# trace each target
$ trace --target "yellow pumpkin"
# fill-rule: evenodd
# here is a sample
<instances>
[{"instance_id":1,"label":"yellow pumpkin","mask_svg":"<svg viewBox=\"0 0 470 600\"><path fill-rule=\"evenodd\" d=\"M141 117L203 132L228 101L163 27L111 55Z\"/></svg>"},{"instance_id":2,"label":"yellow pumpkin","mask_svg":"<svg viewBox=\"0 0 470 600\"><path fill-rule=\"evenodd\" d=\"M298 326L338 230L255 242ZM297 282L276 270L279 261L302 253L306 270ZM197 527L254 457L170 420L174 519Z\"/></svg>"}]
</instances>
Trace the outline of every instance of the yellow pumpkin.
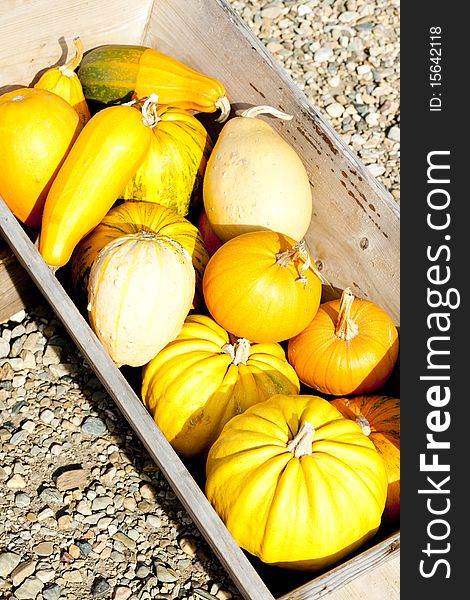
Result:
<instances>
[{"instance_id":1,"label":"yellow pumpkin","mask_svg":"<svg viewBox=\"0 0 470 600\"><path fill-rule=\"evenodd\" d=\"M65 99L76 111L79 116L82 127L90 118L90 112L85 98L80 80L74 70L79 66L83 56L83 44L79 37L75 37L73 41L75 48L75 54L70 61L63 65L51 68L44 72L34 86L36 89L44 89L55 93Z\"/></svg>"},{"instance_id":2,"label":"yellow pumpkin","mask_svg":"<svg viewBox=\"0 0 470 600\"><path fill-rule=\"evenodd\" d=\"M281 342L300 332L310 323L319 307L322 289L321 282L314 269L304 243L297 243L287 236L272 231L258 231L240 235L223 244L211 257L205 270L203 281L203 292L207 307L213 318L228 331L237 336L260 342Z\"/></svg>"},{"instance_id":3,"label":"yellow pumpkin","mask_svg":"<svg viewBox=\"0 0 470 600\"><path fill-rule=\"evenodd\" d=\"M51 266L60 267L67 264L77 243L100 222L118 198L120 194L145 157L151 141L151 123L147 122L139 110L129 106L113 106L104 109L95 114L84 127L63 164L50 189L45 202L41 228L39 249L46 263Z\"/></svg>"},{"instance_id":4,"label":"yellow pumpkin","mask_svg":"<svg viewBox=\"0 0 470 600\"><path fill-rule=\"evenodd\" d=\"M340 300L334 300L321 304L315 316L309 325L297 335L288 341L288 361L293 365L301 381L305 384L325 394L338 396L369 393L377 390L389 379L397 360L399 348L398 332L392 320L387 313L374 303L368 300L355 298L350 289L346 288L343 292Z\"/></svg>"},{"instance_id":5,"label":"yellow pumpkin","mask_svg":"<svg viewBox=\"0 0 470 600\"><path fill-rule=\"evenodd\" d=\"M116 365L142 366L150 360L167 344L177 336L190 309L194 294L195 276L190 255L179 243L169 238L146 231L141 231L135 234L127 234L113 240L101 249L91 269L88 290L88 314L91 326Z\"/></svg>"},{"instance_id":6,"label":"yellow pumpkin","mask_svg":"<svg viewBox=\"0 0 470 600\"><path fill-rule=\"evenodd\" d=\"M152 141L147 156L135 174L126 186L121 197L126 200L136 200L154 202L173 209L183 216L187 216L191 205L197 204L206 164L211 148L211 142L206 130L196 117L180 108L162 107L157 110L156 118L157 122L153 129Z\"/></svg>"},{"instance_id":7,"label":"yellow pumpkin","mask_svg":"<svg viewBox=\"0 0 470 600\"><path fill-rule=\"evenodd\" d=\"M337 398L331 401L332 405L339 410L344 417L354 420L361 428L364 434L369 437L382 457L386 466L388 481L387 501L382 519L382 523L398 525L400 515L400 400L391 396L377 395L370 395L356 396L352 398Z\"/></svg>"},{"instance_id":8,"label":"yellow pumpkin","mask_svg":"<svg viewBox=\"0 0 470 600\"><path fill-rule=\"evenodd\" d=\"M157 204L145 202L124 202L110 210L98 225L84 238L80 242L75 249L71 261L71 276L73 286L79 297L83 298L87 296L89 274L99 252L108 242L127 234L136 234L142 231L152 233L162 237L167 237L179 243L191 255L196 277L196 288L193 307L199 306L202 299L202 278L204 270L209 258L205 245L197 228L186 219L172 210Z\"/></svg>"},{"instance_id":9,"label":"yellow pumpkin","mask_svg":"<svg viewBox=\"0 0 470 600\"><path fill-rule=\"evenodd\" d=\"M267 564L303 570L323 569L339 561L372 537L379 527L387 493L387 476L383 461L373 444L356 423L342 417L341 413L326 400L316 396L301 395L293 396L275 395L266 401L256 404L229 421L209 452L206 465L206 495L239 545Z\"/></svg>"},{"instance_id":10,"label":"yellow pumpkin","mask_svg":"<svg viewBox=\"0 0 470 600\"><path fill-rule=\"evenodd\" d=\"M1 162L0 193L9 207L17 218L29 227L39 229L45 200L54 178L82 128L77 113L64 99L49 91L31 88L22 88L0 95L0 158Z\"/></svg>"},{"instance_id":11,"label":"yellow pumpkin","mask_svg":"<svg viewBox=\"0 0 470 600\"><path fill-rule=\"evenodd\" d=\"M225 424L235 415L277 393L294 394L299 393L299 382L294 370L287 362L284 351L280 345L275 343L251 344L247 339L234 339L210 317L203 315L189 315L178 336L145 366L143 373L142 400L153 416L156 423L175 449L185 457L205 455Z\"/></svg>"},{"instance_id":12,"label":"yellow pumpkin","mask_svg":"<svg viewBox=\"0 0 470 600\"><path fill-rule=\"evenodd\" d=\"M271 125L256 116L269 112L281 118L291 117L271 107L253 107L226 122L220 134L209 159L204 180L203 195L205 210L210 224L216 235L224 242L243 233L268 229L284 234L298 242L304 237L311 222L312 210L312 196L308 175L300 157L291 145L287 143Z\"/></svg>"}]
</instances>

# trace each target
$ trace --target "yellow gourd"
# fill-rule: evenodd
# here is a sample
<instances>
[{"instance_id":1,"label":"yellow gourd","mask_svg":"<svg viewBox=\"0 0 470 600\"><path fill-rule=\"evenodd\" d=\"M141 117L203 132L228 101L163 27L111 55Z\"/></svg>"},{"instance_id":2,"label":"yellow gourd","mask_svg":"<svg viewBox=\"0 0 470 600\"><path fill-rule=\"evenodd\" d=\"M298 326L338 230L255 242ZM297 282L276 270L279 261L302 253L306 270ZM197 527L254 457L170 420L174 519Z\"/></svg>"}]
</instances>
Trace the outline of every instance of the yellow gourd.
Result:
<instances>
[{"instance_id":1,"label":"yellow gourd","mask_svg":"<svg viewBox=\"0 0 470 600\"><path fill-rule=\"evenodd\" d=\"M48 90L60 96L73 106L79 116L82 127L90 118L90 112L85 98L80 80L74 70L79 66L83 56L83 44L79 37L75 37L73 41L75 48L75 55L70 61L63 65L51 68L44 72L34 86L35 88Z\"/></svg>"},{"instance_id":2,"label":"yellow gourd","mask_svg":"<svg viewBox=\"0 0 470 600\"><path fill-rule=\"evenodd\" d=\"M195 117L183 109L168 107L159 107L155 115L156 124L153 128L152 141L146 158L126 187L122 195L122 199L153 202L171 208L183 216L187 215L191 206L198 204L202 191L202 182L207 161L211 148L211 141L205 128Z\"/></svg>"},{"instance_id":3,"label":"yellow gourd","mask_svg":"<svg viewBox=\"0 0 470 600\"><path fill-rule=\"evenodd\" d=\"M159 427L175 449L186 457L204 456L229 420L254 404L262 401L277 393L294 394L299 393L299 382L294 370L287 362L283 348L277 343L251 344L247 339L235 339L207 315L190 315L186 319L179 335L147 364L143 372L142 399Z\"/></svg>"},{"instance_id":4,"label":"yellow gourd","mask_svg":"<svg viewBox=\"0 0 470 600\"><path fill-rule=\"evenodd\" d=\"M299 242L304 236L310 224L312 213L312 198L308 175L299 155L268 123L256 117L267 112L284 120L292 117L270 107L259 106L251 108L228 121L223 127L207 164L203 188L204 206L209 223L217 236L224 242L243 233L268 229L284 234Z\"/></svg>"},{"instance_id":5,"label":"yellow gourd","mask_svg":"<svg viewBox=\"0 0 470 600\"><path fill-rule=\"evenodd\" d=\"M383 460L368 437L363 434L358 424L346 418L326 400L317 396L297 395L291 396L275 395L264 402L256 404L229 421L210 450L206 465L206 495L240 546L266 563L300 570L318 570L330 566L352 552L373 536L379 527L387 493L387 476Z\"/></svg>"},{"instance_id":6,"label":"yellow gourd","mask_svg":"<svg viewBox=\"0 0 470 600\"><path fill-rule=\"evenodd\" d=\"M40 238L40 252L48 265L58 267L66 265L77 243L100 222L117 199L144 159L150 145L152 135L151 124L137 108L129 106L112 106L104 109L95 114L84 127L53 183L45 202Z\"/></svg>"},{"instance_id":7,"label":"yellow gourd","mask_svg":"<svg viewBox=\"0 0 470 600\"><path fill-rule=\"evenodd\" d=\"M21 88L0 96L0 160L1 164L0 193L9 207L17 218L26 225L39 230L45 200L52 183L59 169L81 129L78 115L64 99L55 94L45 90L30 88Z\"/></svg>"},{"instance_id":8,"label":"yellow gourd","mask_svg":"<svg viewBox=\"0 0 470 600\"><path fill-rule=\"evenodd\" d=\"M145 231L124 235L109 242L100 252L91 269L88 290L88 314L91 326L117 366L127 365L135 367L143 366L150 360L167 344L177 336L190 309L195 287L195 274L190 255L182 246L170 238Z\"/></svg>"}]
</instances>

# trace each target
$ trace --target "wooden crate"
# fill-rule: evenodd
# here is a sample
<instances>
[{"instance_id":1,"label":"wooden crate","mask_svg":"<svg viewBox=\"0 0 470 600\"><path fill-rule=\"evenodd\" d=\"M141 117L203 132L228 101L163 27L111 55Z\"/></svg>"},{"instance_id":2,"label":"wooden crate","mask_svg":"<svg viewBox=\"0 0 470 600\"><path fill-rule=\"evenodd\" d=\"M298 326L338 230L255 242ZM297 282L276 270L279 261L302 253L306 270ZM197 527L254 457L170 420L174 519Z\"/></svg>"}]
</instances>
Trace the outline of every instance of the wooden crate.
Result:
<instances>
[{"instance_id":1,"label":"wooden crate","mask_svg":"<svg viewBox=\"0 0 470 600\"><path fill-rule=\"evenodd\" d=\"M288 122L270 122L301 156L308 171L312 188L313 218L306 238L315 261L334 288L324 288L324 300L348 285L357 296L370 299L386 310L399 326L399 207L275 62L251 32L222 0L144 0L132 7L122 0L68 0L59 4L46 0L12 0L3 3L0 18L0 92L30 84L40 70L65 61L73 37L79 35L87 49L105 43L129 43L153 46L224 82L234 110L253 104L268 104L292 114L294 118ZM47 267L28 236L0 200L0 230L12 252L0 246L0 322L29 302L34 294L41 293L51 305L113 399L167 479L177 495L245 598L256 600L320 598L392 557L397 558L400 531L380 531L373 540L348 560L332 569L316 575L282 571L267 567L247 556L237 545L207 501L198 484L160 432L123 375L115 366L60 283Z\"/></svg>"}]
</instances>

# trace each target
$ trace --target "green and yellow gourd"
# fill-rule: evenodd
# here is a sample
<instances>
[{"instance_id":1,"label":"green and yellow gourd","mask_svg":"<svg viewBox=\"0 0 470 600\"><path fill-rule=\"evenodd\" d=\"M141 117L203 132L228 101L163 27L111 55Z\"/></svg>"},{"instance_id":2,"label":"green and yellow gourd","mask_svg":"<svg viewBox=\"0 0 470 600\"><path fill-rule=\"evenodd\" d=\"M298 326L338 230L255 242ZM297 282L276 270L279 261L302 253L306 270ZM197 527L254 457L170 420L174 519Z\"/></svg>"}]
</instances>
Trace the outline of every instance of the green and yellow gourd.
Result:
<instances>
[{"instance_id":1,"label":"green and yellow gourd","mask_svg":"<svg viewBox=\"0 0 470 600\"><path fill-rule=\"evenodd\" d=\"M151 144L145 160L125 188L122 195L122 199L154 202L173 209L183 216L187 215L191 207L202 201L202 184L206 163L211 150L211 141L205 128L194 116L180 108L168 107L159 107L154 109L156 125L152 129L153 134ZM157 96L151 96L158 102Z\"/></svg>"},{"instance_id":2,"label":"green and yellow gourd","mask_svg":"<svg viewBox=\"0 0 470 600\"><path fill-rule=\"evenodd\" d=\"M160 105L171 106L185 110L211 113L221 110L217 121L222 122L228 118L230 111L230 104L227 98L224 85L216 79L193 69L172 57L154 49L143 46L110 44L93 48L84 55L78 73L87 100L106 105L117 104L144 97L154 93L158 95Z\"/></svg>"}]
</instances>

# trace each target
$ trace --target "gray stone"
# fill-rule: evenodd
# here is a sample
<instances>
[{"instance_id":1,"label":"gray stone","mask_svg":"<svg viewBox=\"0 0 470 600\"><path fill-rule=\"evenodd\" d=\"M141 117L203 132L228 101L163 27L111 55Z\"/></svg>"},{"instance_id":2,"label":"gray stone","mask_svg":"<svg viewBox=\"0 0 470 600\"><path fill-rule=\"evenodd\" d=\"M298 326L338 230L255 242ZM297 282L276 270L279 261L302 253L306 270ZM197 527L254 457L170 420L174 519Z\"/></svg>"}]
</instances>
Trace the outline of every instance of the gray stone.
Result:
<instances>
[{"instance_id":1,"label":"gray stone","mask_svg":"<svg viewBox=\"0 0 470 600\"><path fill-rule=\"evenodd\" d=\"M2 337L0 337L0 358L4 358L8 357L10 350L10 344Z\"/></svg>"},{"instance_id":2,"label":"gray stone","mask_svg":"<svg viewBox=\"0 0 470 600\"><path fill-rule=\"evenodd\" d=\"M0 577L5 578L9 576L15 569L19 564L22 558L17 553L13 552L4 552L0 554Z\"/></svg>"},{"instance_id":3,"label":"gray stone","mask_svg":"<svg viewBox=\"0 0 470 600\"><path fill-rule=\"evenodd\" d=\"M62 589L61 588L58 584L54 584L44 589L43 589L42 593L44 600L58 600L61 594Z\"/></svg>"},{"instance_id":4,"label":"gray stone","mask_svg":"<svg viewBox=\"0 0 470 600\"><path fill-rule=\"evenodd\" d=\"M19 508L24 508L30 505L31 501L31 499L29 495L25 493L21 492L20 492L15 495L15 505Z\"/></svg>"},{"instance_id":5,"label":"gray stone","mask_svg":"<svg viewBox=\"0 0 470 600\"><path fill-rule=\"evenodd\" d=\"M333 50L330 48L325 47L321 47L315 52L314 57L314 61L317 63L321 63L326 62L332 58L333 56Z\"/></svg>"},{"instance_id":6,"label":"gray stone","mask_svg":"<svg viewBox=\"0 0 470 600\"><path fill-rule=\"evenodd\" d=\"M43 582L36 577L28 577L15 591L15 597L21 600L35 600L38 596L38 595L42 590L44 586Z\"/></svg>"},{"instance_id":7,"label":"gray stone","mask_svg":"<svg viewBox=\"0 0 470 600\"><path fill-rule=\"evenodd\" d=\"M83 422L81 426L82 432L93 435L103 435L107 430L106 424L99 417L89 416Z\"/></svg>"},{"instance_id":8,"label":"gray stone","mask_svg":"<svg viewBox=\"0 0 470 600\"><path fill-rule=\"evenodd\" d=\"M92 589L91 589L93 598L94 597L100 597L106 595L110 589L110 585L109 584L105 579L101 578L96 578L98 579L95 579L92 585Z\"/></svg>"}]
</instances>

